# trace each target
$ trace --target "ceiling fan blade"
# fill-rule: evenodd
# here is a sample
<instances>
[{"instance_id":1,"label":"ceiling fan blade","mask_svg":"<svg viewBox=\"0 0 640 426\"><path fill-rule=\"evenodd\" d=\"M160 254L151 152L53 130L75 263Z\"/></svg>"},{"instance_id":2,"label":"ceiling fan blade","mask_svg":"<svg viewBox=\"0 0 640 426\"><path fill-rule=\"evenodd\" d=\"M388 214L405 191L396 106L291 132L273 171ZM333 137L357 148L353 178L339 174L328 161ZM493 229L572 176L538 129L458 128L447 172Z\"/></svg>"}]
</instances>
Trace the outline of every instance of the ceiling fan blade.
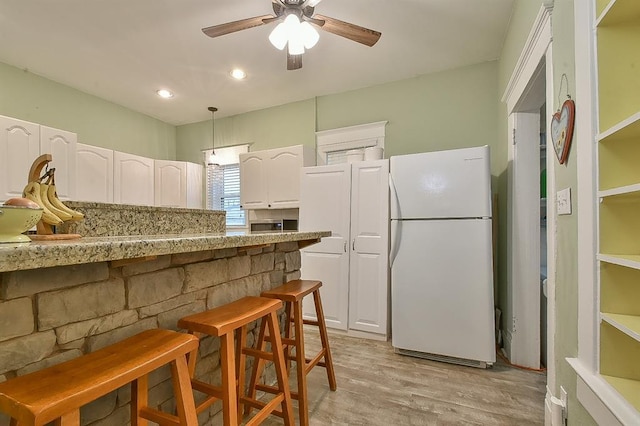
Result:
<instances>
[{"instance_id":1,"label":"ceiling fan blade","mask_svg":"<svg viewBox=\"0 0 640 426\"><path fill-rule=\"evenodd\" d=\"M271 15L264 15L262 16L254 17L226 23L201 29L208 37L216 37L243 30L259 26L265 24L264 20L269 20L275 17Z\"/></svg>"},{"instance_id":2,"label":"ceiling fan blade","mask_svg":"<svg viewBox=\"0 0 640 426\"><path fill-rule=\"evenodd\" d=\"M294 70L302 68L302 54L298 55L292 55L287 52L287 70Z\"/></svg>"},{"instance_id":3,"label":"ceiling fan blade","mask_svg":"<svg viewBox=\"0 0 640 426\"><path fill-rule=\"evenodd\" d=\"M376 44L381 36L380 32L366 28L360 26L322 15L315 14L314 18L325 21L321 28L326 31L349 39L370 47Z\"/></svg>"}]
</instances>

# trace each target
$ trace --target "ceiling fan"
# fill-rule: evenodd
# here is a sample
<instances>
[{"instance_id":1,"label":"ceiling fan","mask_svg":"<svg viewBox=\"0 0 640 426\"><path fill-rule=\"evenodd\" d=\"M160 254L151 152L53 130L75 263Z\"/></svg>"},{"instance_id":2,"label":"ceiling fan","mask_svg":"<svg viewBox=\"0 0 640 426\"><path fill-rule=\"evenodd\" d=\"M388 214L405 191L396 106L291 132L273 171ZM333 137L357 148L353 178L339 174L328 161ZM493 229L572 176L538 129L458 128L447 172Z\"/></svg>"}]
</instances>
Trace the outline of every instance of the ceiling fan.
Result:
<instances>
[{"instance_id":1,"label":"ceiling fan","mask_svg":"<svg viewBox=\"0 0 640 426\"><path fill-rule=\"evenodd\" d=\"M305 48L309 49L318 41L319 35L314 27L318 27L326 31L371 47L380 39L382 33L367 28L315 13L315 8L321 0L272 0L274 15L264 15L207 27L201 30L210 37L216 37L278 21L282 21L272 32L269 38L272 44L282 51L287 44L287 70L293 70L302 68L302 56Z\"/></svg>"}]
</instances>

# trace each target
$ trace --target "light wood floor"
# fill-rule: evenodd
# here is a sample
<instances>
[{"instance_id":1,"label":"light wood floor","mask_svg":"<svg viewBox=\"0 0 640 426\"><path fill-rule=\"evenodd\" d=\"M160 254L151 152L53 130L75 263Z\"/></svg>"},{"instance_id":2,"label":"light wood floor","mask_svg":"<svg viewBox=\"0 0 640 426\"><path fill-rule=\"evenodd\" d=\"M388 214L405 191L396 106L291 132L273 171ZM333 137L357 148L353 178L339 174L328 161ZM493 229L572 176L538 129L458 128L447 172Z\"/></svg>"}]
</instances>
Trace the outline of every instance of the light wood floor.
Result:
<instances>
[{"instance_id":1,"label":"light wood floor","mask_svg":"<svg viewBox=\"0 0 640 426\"><path fill-rule=\"evenodd\" d=\"M330 332L330 344L333 357L338 389L334 392L329 390L325 369L321 367L313 368L308 377L310 408L310 425L334 425L401 426L408 425L540 425L544 423L544 399L546 378L544 374L511 367L499 360L493 367L485 370L420 359L395 354L389 342L380 342L349 337ZM305 337L308 355L320 346L317 333L307 330ZM282 424L282 420L271 416L266 425ZM293 402L297 422L297 401Z\"/></svg>"}]
</instances>

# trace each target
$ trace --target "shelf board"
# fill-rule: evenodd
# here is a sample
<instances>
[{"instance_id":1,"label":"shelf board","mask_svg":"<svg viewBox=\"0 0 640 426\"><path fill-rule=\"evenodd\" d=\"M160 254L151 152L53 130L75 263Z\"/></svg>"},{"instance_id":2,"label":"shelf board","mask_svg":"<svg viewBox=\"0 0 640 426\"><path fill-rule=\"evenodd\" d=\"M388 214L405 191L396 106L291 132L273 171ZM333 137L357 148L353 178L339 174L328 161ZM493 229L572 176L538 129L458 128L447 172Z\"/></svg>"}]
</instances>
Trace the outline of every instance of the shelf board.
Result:
<instances>
[{"instance_id":1,"label":"shelf board","mask_svg":"<svg viewBox=\"0 0 640 426\"><path fill-rule=\"evenodd\" d=\"M640 139L640 112L636 112L636 113L616 124L598 135L598 142L613 142L620 140L632 139L636 138ZM637 3L640 7L640 2Z\"/></svg>"},{"instance_id":2,"label":"shelf board","mask_svg":"<svg viewBox=\"0 0 640 426\"><path fill-rule=\"evenodd\" d=\"M627 379L605 375L601 375L613 388L625 398L628 403L635 407L636 410L640 411L640 381Z\"/></svg>"},{"instance_id":3,"label":"shelf board","mask_svg":"<svg viewBox=\"0 0 640 426\"><path fill-rule=\"evenodd\" d=\"M629 23L636 21L640 18L640 3L636 0L611 0L601 13L596 22L596 26L600 27L617 25Z\"/></svg>"},{"instance_id":4,"label":"shelf board","mask_svg":"<svg viewBox=\"0 0 640 426\"><path fill-rule=\"evenodd\" d=\"M597 260L608 263L622 266L626 267L640 270L640 255L623 255L601 254L597 254Z\"/></svg>"},{"instance_id":5,"label":"shelf board","mask_svg":"<svg viewBox=\"0 0 640 426\"><path fill-rule=\"evenodd\" d=\"M625 196L625 198L629 198L640 197L640 183L610 189L601 191L598 192L598 197L603 198L621 196Z\"/></svg>"},{"instance_id":6,"label":"shelf board","mask_svg":"<svg viewBox=\"0 0 640 426\"><path fill-rule=\"evenodd\" d=\"M628 336L640 343L640 316L634 315L628 315L608 313L601 313L602 320L605 321Z\"/></svg>"}]
</instances>

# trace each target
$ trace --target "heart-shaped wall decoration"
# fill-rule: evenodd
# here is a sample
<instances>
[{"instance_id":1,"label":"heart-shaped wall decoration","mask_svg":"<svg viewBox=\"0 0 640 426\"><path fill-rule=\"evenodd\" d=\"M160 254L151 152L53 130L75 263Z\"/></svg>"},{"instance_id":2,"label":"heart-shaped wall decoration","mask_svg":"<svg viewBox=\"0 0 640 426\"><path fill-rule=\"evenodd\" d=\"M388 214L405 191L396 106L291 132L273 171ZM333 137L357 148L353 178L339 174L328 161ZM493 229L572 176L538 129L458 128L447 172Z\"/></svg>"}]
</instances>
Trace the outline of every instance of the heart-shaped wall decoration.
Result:
<instances>
[{"instance_id":1,"label":"heart-shaped wall decoration","mask_svg":"<svg viewBox=\"0 0 640 426\"><path fill-rule=\"evenodd\" d=\"M557 112L553 115L551 125L551 137L554 147L557 156L560 164L564 164L568 156L569 150L571 144L573 133L575 114L575 105L573 100L567 99L563 104L559 112Z\"/></svg>"}]
</instances>

